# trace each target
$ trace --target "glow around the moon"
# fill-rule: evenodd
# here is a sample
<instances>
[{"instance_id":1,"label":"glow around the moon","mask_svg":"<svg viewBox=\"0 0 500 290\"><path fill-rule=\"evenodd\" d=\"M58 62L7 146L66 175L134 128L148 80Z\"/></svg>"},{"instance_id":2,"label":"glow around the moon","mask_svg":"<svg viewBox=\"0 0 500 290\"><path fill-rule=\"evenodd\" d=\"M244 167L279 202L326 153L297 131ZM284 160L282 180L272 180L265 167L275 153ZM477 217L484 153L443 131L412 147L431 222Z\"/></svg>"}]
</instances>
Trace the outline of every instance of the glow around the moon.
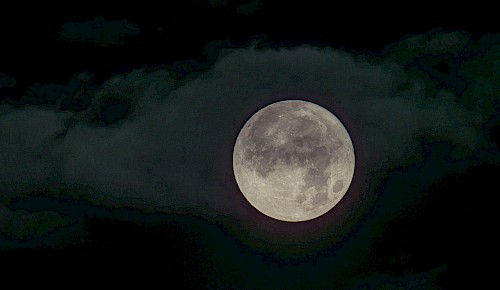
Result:
<instances>
[{"instance_id":1,"label":"glow around the moon","mask_svg":"<svg viewBox=\"0 0 500 290\"><path fill-rule=\"evenodd\" d=\"M348 133L338 118L321 106L301 100L287 100L268 105L253 115L242 128L237 138L233 153L233 169L238 186L251 205L264 214L278 220L294 222L310 220L322 215L332 209L346 193L353 177L355 162L353 145Z\"/></svg>"}]
</instances>

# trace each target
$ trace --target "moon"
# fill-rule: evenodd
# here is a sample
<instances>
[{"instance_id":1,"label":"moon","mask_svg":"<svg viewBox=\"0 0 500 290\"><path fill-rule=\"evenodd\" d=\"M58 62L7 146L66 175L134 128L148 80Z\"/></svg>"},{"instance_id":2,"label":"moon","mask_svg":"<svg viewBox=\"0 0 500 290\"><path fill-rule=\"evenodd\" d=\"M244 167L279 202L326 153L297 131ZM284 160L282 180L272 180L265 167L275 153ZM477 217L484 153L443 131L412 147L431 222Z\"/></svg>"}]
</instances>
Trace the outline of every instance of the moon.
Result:
<instances>
[{"instance_id":1,"label":"moon","mask_svg":"<svg viewBox=\"0 0 500 290\"><path fill-rule=\"evenodd\" d=\"M257 112L244 124L237 137L233 152L233 170L238 187L251 205L263 214L278 220L290 222L299 222L314 219L331 210L347 192L354 174L355 160L353 144L347 130L337 117L325 108L311 102L300 100L285 100L268 105Z\"/></svg>"}]
</instances>

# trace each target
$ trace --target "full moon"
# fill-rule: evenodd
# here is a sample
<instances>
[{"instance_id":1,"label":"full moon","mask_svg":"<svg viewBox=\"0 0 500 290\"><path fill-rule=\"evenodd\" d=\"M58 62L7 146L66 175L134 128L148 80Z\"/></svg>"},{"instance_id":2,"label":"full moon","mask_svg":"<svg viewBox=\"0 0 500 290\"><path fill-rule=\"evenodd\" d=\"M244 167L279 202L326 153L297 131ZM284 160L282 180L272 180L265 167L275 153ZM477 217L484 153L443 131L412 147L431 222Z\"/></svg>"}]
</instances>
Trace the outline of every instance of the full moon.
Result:
<instances>
[{"instance_id":1,"label":"full moon","mask_svg":"<svg viewBox=\"0 0 500 290\"><path fill-rule=\"evenodd\" d=\"M316 104L300 100L287 100L271 104L258 111L245 123L236 140L233 152L233 168L236 181L241 191L250 204L265 215L278 220L290 222L307 221L318 217L329 211L340 201L347 191L353 178L355 163L354 148L348 132L338 118L326 109Z\"/></svg>"}]
</instances>

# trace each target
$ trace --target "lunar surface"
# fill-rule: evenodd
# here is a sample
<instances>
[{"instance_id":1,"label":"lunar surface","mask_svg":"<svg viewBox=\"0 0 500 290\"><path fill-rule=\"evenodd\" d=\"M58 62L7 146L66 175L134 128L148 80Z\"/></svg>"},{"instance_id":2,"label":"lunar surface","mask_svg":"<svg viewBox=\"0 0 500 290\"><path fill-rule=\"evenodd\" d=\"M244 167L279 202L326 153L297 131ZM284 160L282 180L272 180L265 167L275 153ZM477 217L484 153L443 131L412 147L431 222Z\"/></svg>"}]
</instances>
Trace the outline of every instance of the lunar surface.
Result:
<instances>
[{"instance_id":1,"label":"lunar surface","mask_svg":"<svg viewBox=\"0 0 500 290\"><path fill-rule=\"evenodd\" d=\"M238 135L233 152L233 170L239 188L250 204L265 215L283 221L296 222L309 220L320 216L331 210L342 198L348 189L354 174L355 160L353 145L348 132L338 118L324 108L313 103L299 100L287 100L268 105L253 115L245 124Z\"/></svg>"}]
</instances>

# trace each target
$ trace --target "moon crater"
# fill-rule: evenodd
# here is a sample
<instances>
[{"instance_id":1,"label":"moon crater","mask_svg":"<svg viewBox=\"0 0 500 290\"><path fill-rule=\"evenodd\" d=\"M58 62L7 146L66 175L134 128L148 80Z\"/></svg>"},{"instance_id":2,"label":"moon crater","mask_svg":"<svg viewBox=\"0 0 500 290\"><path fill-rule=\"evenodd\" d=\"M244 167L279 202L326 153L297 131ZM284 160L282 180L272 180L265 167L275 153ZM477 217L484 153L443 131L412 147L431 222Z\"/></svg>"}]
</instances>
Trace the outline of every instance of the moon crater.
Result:
<instances>
[{"instance_id":1,"label":"moon crater","mask_svg":"<svg viewBox=\"0 0 500 290\"><path fill-rule=\"evenodd\" d=\"M290 100L275 103L263 108L251 117L243 127L236 141L233 153L233 167L237 183L245 197L256 209L273 218L285 221L302 221L312 219L325 213L334 207L346 192L353 176L354 168L354 152L351 140L345 128L335 116L327 110L313 103L297 100Z\"/></svg>"}]
</instances>

